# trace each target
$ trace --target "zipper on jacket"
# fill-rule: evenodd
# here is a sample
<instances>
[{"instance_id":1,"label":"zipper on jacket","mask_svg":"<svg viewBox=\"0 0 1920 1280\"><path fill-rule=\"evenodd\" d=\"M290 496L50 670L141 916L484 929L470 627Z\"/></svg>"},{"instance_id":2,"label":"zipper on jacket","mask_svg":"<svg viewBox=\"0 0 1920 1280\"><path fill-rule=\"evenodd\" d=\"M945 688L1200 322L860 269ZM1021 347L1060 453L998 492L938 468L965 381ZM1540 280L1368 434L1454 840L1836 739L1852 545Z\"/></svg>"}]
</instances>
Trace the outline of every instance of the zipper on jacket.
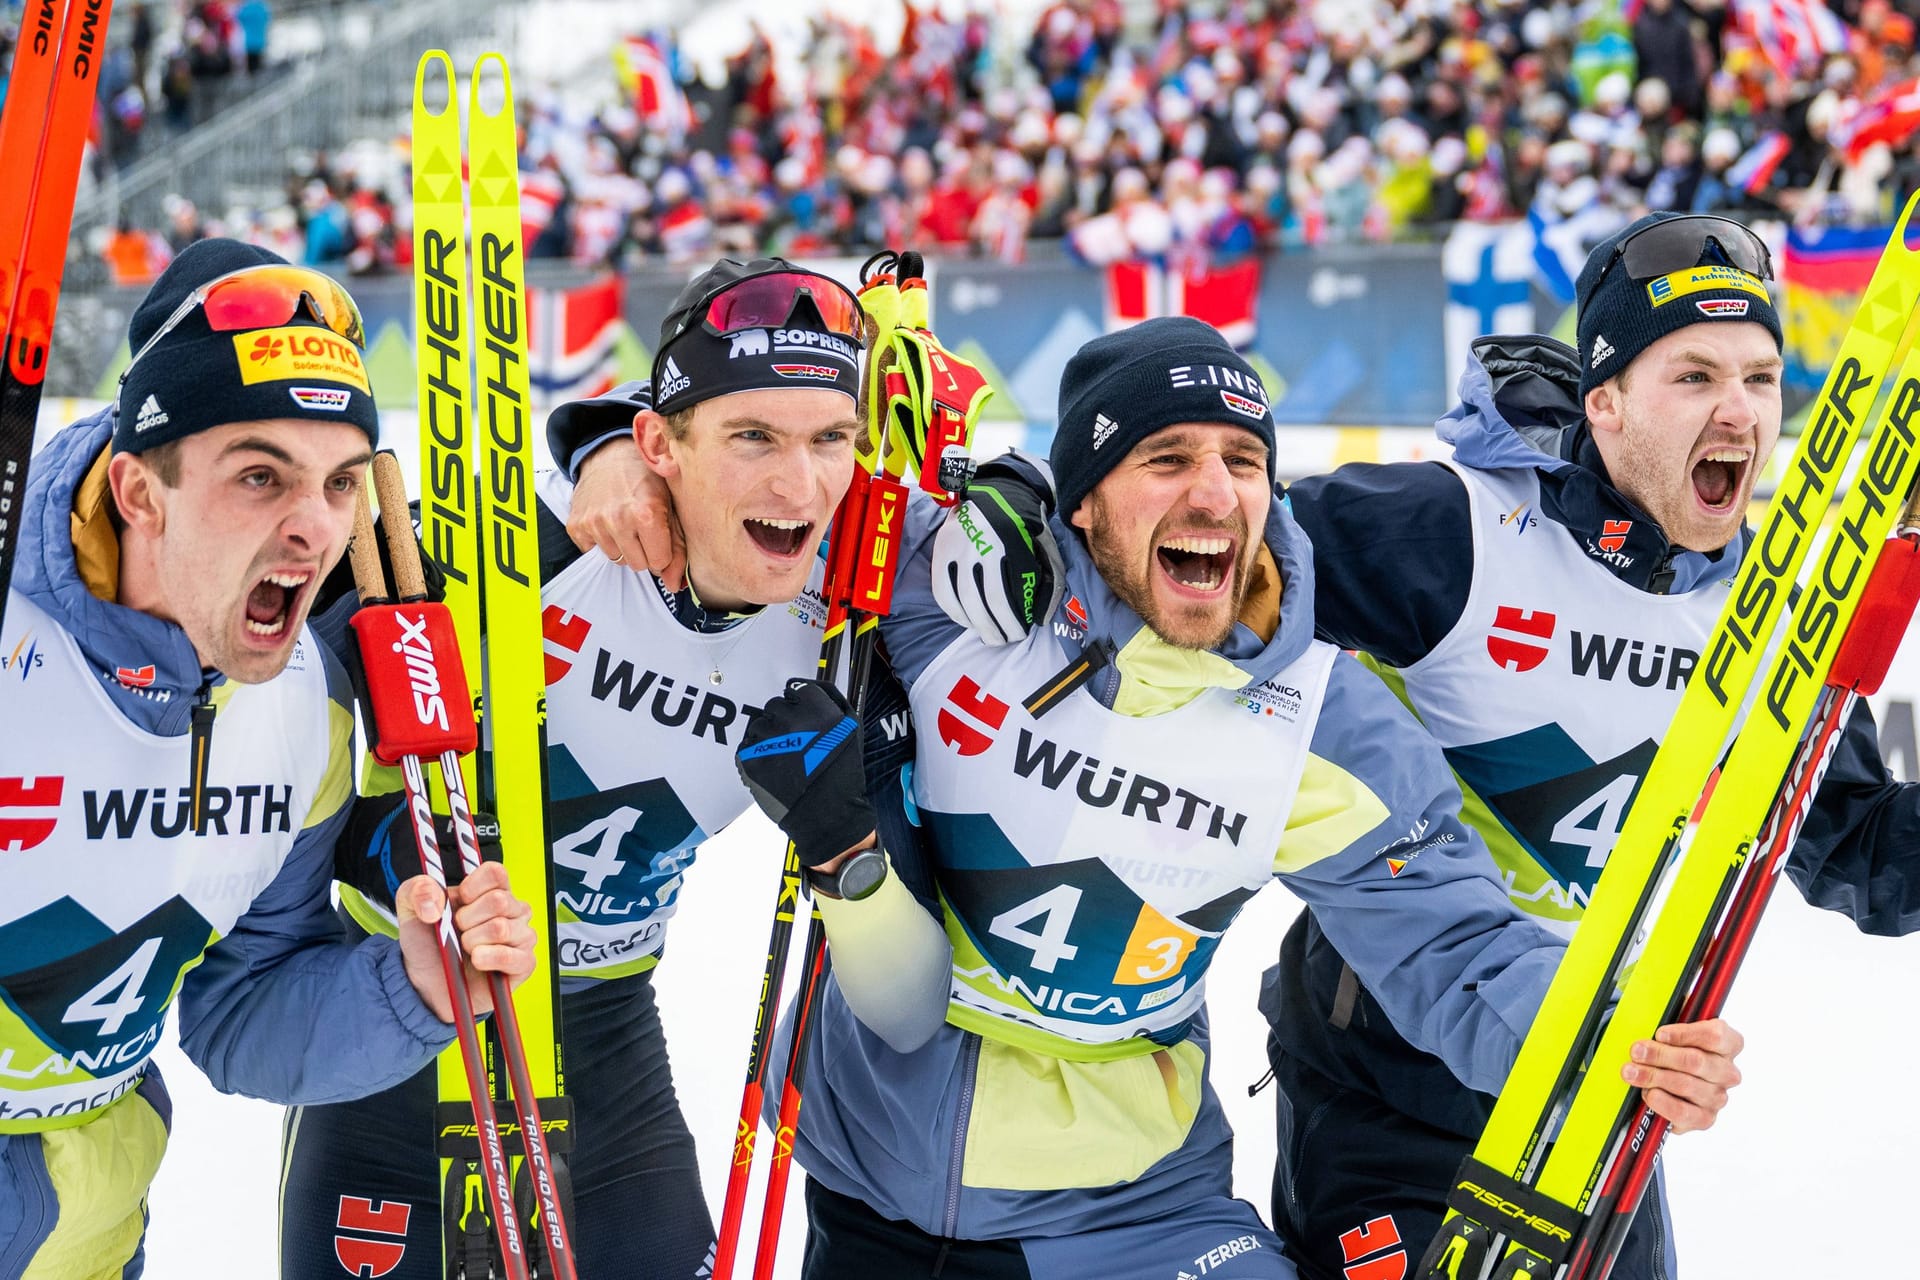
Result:
<instances>
[{"instance_id":1,"label":"zipper on jacket","mask_svg":"<svg viewBox=\"0 0 1920 1280\"><path fill-rule=\"evenodd\" d=\"M190 743L190 802L191 828L195 835L204 835L205 795L213 727L216 710L212 702L211 680L204 680L197 690L191 710Z\"/></svg>"},{"instance_id":2,"label":"zipper on jacket","mask_svg":"<svg viewBox=\"0 0 1920 1280\"><path fill-rule=\"evenodd\" d=\"M1678 554L1677 550L1670 548L1648 580L1647 590L1653 594L1664 595L1669 593L1676 575L1673 563Z\"/></svg>"},{"instance_id":3,"label":"zipper on jacket","mask_svg":"<svg viewBox=\"0 0 1920 1280\"><path fill-rule=\"evenodd\" d=\"M976 1082L977 1064L981 1048L981 1037L976 1033L964 1032L961 1087L953 1130L949 1169L946 1210L941 1234L948 1239L957 1238L957 1230L965 1145Z\"/></svg>"}]
</instances>

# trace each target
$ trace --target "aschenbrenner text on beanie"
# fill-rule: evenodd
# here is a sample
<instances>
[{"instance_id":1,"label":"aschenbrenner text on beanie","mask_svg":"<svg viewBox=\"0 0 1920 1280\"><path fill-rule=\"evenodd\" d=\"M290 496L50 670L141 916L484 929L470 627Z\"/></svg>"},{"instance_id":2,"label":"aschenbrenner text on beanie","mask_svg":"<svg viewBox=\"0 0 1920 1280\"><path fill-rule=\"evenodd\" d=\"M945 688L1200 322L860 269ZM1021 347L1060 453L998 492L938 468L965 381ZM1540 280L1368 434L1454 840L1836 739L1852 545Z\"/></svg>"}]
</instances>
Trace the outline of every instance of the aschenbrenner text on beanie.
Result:
<instances>
[{"instance_id":1,"label":"aschenbrenner text on beanie","mask_svg":"<svg viewBox=\"0 0 1920 1280\"><path fill-rule=\"evenodd\" d=\"M1745 227L1724 218L1656 212L1641 218L1597 246L1589 256L1576 283L1578 349L1581 367L1580 396L1621 372L1648 346L1677 330L1700 322L1757 321L1771 333L1777 348L1784 342L1780 320L1761 274L1748 268L1756 265L1769 277L1765 248ZM1635 271L1631 241L1655 228L1672 256L1664 262L1655 257Z\"/></svg>"},{"instance_id":2,"label":"aschenbrenner text on beanie","mask_svg":"<svg viewBox=\"0 0 1920 1280\"><path fill-rule=\"evenodd\" d=\"M290 264L267 250L232 240L212 239L193 243L170 264L135 311L129 326L129 348L135 355L119 386L113 444L114 452L141 452L197 432L236 422L297 418L355 425L378 444L377 410L364 360L358 314L344 290L328 277ZM214 325L204 303L189 307L188 302L216 280L230 293L254 293Z\"/></svg>"},{"instance_id":3,"label":"aschenbrenner text on beanie","mask_svg":"<svg viewBox=\"0 0 1920 1280\"><path fill-rule=\"evenodd\" d=\"M1070 516L1083 499L1140 441L1169 426L1184 423L1220 423L1247 428L1267 444L1269 479L1274 473L1275 426L1263 380L1215 328L1189 317L1155 318L1088 342L1069 360L1060 385L1057 427L1049 454L1060 513Z\"/></svg>"}]
</instances>

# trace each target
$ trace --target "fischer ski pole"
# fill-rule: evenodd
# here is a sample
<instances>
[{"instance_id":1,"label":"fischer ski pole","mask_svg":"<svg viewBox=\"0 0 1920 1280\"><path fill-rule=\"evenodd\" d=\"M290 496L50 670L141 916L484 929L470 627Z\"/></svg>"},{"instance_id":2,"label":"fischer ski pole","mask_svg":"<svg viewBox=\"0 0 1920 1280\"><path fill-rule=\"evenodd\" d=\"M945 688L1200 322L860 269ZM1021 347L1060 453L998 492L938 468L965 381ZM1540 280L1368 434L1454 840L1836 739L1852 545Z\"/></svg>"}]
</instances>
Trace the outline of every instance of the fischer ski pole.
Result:
<instances>
[{"instance_id":1,"label":"fischer ski pole","mask_svg":"<svg viewBox=\"0 0 1920 1280\"><path fill-rule=\"evenodd\" d=\"M487 975L494 1008L495 1031L512 1090L513 1102L537 1199L542 1227L555 1280L576 1280L569 1232L559 1196L555 1167L548 1146L510 983L504 975L494 972ZM401 603L425 601L426 588L399 462L391 451L381 451L373 462L373 474ZM479 839L460 769L461 750L451 743L438 753L464 876L479 870L482 860ZM421 795L425 795L420 753L409 757L409 788L418 780ZM446 619L447 666L457 670L457 643L452 641L451 620ZM410 665L422 661L417 642L402 651ZM424 661L432 661L433 648L427 648ZM445 687L442 701L457 689Z\"/></svg>"},{"instance_id":2,"label":"fischer ski pole","mask_svg":"<svg viewBox=\"0 0 1920 1280\"><path fill-rule=\"evenodd\" d=\"M4 112L0 112L0 231L0 625L4 619L31 454L56 316L80 169L111 12L111 0L39 0L22 20Z\"/></svg>"},{"instance_id":3,"label":"fischer ski pole","mask_svg":"<svg viewBox=\"0 0 1920 1280\"><path fill-rule=\"evenodd\" d=\"M374 541L374 530L365 488L361 490L350 554L362 608L351 618L367 677L367 715L377 732L376 760L401 766L409 818L422 868L446 892L447 882L421 766L421 750L456 754L474 749L478 738L467 699L444 606L422 602L406 605L392 601ZM479 1027L466 986L463 956L449 900L443 909L437 939L477 1134L505 1280L530 1280L524 1241L512 1202L511 1175L490 1095ZM439 702L426 705L440 714L431 724L416 703L411 671L417 664L435 678ZM470 819L461 843L472 836Z\"/></svg>"},{"instance_id":4,"label":"fischer ski pole","mask_svg":"<svg viewBox=\"0 0 1920 1280\"><path fill-rule=\"evenodd\" d=\"M1811 727L1789 769L1787 779L1757 842L1765 856L1744 863L1719 927L1699 959L1693 987L1676 1021L1693 1022L1719 1017L1809 809L1828 768L1840 734L1859 698L1878 692L1920 601L1920 491L1915 492L1893 537L1888 539L1873 567L1857 611L1840 643ZM1669 1122L1652 1112L1636 1089L1631 1114L1623 1128L1624 1139L1569 1262L1565 1280L1606 1280L1619 1254L1651 1177Z\"/></svg>"}]
</instances>

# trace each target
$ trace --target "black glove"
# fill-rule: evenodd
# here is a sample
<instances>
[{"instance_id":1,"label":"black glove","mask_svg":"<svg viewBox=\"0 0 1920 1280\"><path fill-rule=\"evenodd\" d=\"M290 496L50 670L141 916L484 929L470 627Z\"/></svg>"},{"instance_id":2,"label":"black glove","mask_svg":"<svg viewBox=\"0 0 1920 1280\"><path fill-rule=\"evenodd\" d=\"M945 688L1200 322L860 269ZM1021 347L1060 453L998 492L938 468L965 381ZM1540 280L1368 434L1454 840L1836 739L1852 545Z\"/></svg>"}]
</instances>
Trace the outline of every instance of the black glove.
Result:
<instances>
[{"instance_id":1,"label":"black glove","mask_svg":"<svg viewBox=\"0 0 1920 1280\"><path fill-rule=\"evenodd\" d=\"M335 878L391 912L399 884L423 871L415 842L404 790L356 798L346 829L335 847ZM435 825L443 868L453 884L464 878L449 816L436 813ZM483 861L502 861L498 818L484 810L473 813Z\"/></svg>"},{"instance_id":2,"label":"black glove","mask_svg":"<svg viewBox=\"0 0 1920 1280\"><path fill-rule=\"evenodd\" d=\"M459 845L454 833L451 815L435 813L435 829L443 868L450 882L458 883L464 876ZM498 818L485 810L476 810L471 812L482 862L503 862L504 855L500 837L501 831Z\"/></svg>"},{"instance_id":3,"label":"black glove","mask_svg":"<svg viewBox=\"0 0 1920 1280\"><path fill-rule=\"evenodd\" d=\"M762 809L787 833L803 865L816 868L861 842L875 830L875 816L866 794L862 729L845 698L832 686L813 680L791 680L785 693L769 701L750 722L735 760L741 778Z\"/></svg>"},{"instance_id":4,"label":"black glove","mask_svg":"<svg viewBox=\"0 0 1920 1280\"><path fill-rule=\"evenodd\" d=\"M1050 493L1036 486L1013 467L995 459L981 468L961 501L937 530L933 546L933 597L947 615L991 645L1011 644L1046 622L1057 606L1065 575L1058 550L1047 523L1054 505Z\"/></svg>"}]
</instances>

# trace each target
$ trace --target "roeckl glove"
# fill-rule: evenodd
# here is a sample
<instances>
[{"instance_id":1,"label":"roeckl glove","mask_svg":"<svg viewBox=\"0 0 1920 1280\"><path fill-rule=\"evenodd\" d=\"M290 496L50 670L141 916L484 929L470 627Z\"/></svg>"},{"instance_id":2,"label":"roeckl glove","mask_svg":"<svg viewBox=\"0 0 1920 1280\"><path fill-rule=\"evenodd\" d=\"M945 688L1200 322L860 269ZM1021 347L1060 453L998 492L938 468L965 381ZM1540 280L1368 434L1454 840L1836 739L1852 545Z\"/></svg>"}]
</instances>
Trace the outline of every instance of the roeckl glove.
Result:
<instances>
[{"instance_id":1,"label":"roeckl glove","mask_svg":"<svg viewBox=\"0 0 1920 1280\"><path fill-rule=\"evenodd\" d=\"M955 507L936 532L932 550L934 598L947 615L991 645L1014 643L1049 618L1058 605L1066 574L1047 522L1052 509L1051 494L1039 489L1010 466L993 460L983 466L967 490L966 499Z\"/></svg>"},{"instance_id":2,"label":"roeckl glove","mask_svg":"<svg viewBox=\"0 0 1920 1280\"><path fill-rule=\"evenodd\" d=\"M819 867L865 839L875 828L874 812L866 796L862 729L845 698L831 686L815 680L791 680L783 694L771 700L751 719L736 757L737 771L757 802L793 842L799 860L808 867Z\"/></svg>"}]
</instances>

